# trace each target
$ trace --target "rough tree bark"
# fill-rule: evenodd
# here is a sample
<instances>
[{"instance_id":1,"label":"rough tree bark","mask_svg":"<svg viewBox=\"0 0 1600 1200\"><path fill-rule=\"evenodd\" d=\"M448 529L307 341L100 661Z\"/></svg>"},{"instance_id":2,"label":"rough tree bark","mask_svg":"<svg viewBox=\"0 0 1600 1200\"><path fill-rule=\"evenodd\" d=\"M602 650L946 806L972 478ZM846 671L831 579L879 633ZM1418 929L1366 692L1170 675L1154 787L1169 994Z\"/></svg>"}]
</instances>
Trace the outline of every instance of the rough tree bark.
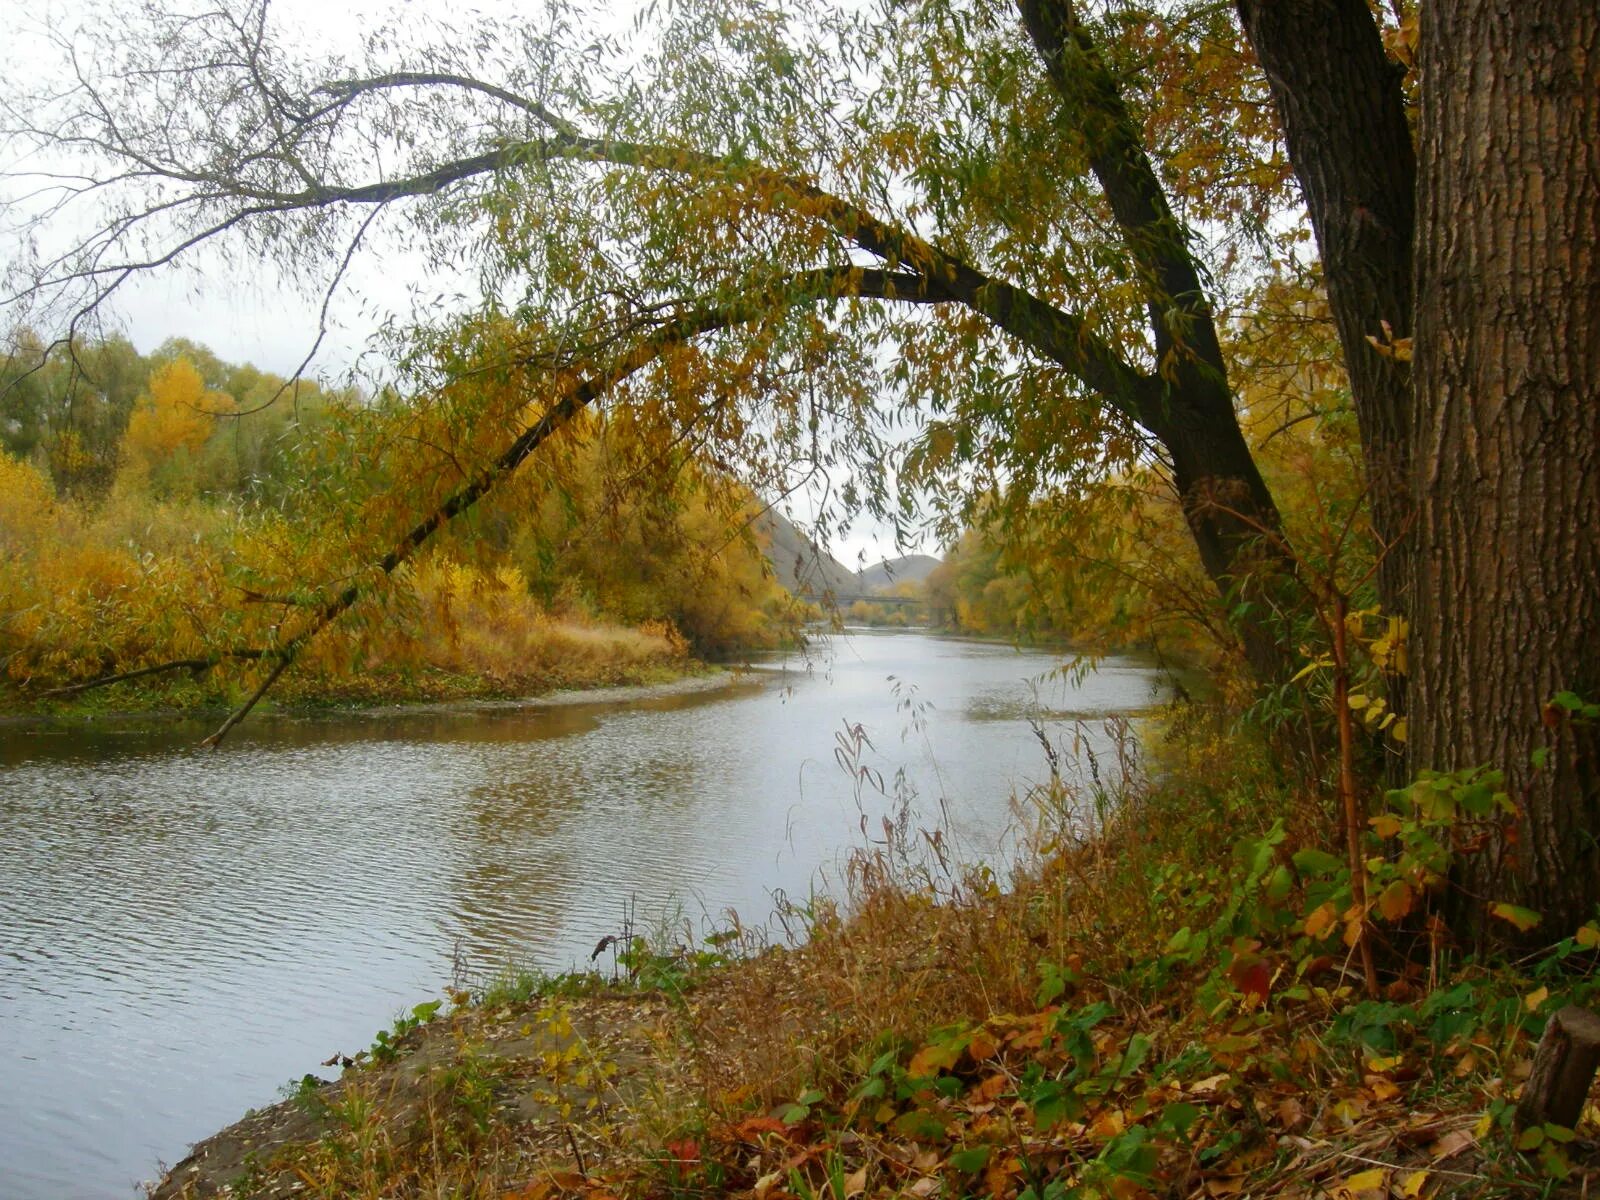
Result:
<instances>
[{"instance_id":1,"label":"rough tree bark","mask_svg":"<svg viewBox=\"0 0 1600 1200\"><path fill-rule=\"evenodd\" d=\"M1516 901L1545 914L1533 937L1551 941L1594 914L1600 890L1600 729L1540 715L1558 689L1600 697L1600 7L1591 0L1439 0L1422 8L1422 78L1415 334L1414 491L1416 498L1410 750L1415 768L1502 767L1525 819L1458 870L1454 928L1481 933L1485 900ZM1549 767L1534 771L1531 754L1548 745Z\"/></svg>"}]
</instances>

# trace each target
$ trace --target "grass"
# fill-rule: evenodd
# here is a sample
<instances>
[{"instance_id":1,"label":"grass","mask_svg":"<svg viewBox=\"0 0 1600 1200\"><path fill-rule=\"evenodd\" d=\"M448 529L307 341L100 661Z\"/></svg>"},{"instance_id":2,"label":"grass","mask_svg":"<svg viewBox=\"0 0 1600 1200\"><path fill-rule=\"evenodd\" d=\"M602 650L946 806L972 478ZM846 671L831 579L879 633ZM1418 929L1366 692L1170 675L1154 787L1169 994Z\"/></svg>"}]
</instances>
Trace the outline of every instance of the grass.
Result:
<instances>
[{"instance_id":1,"label":"grass","mask_svg":"<svg viewBox=\"0 0 1600 1200\"><path fill-rule=\"evenodd\" d=\"M1468 959L1426 932L1429 898L1374 919L1383 993L1366 997L1339 924L1317 916L1343 883L1317 853L1331 821L1326 798L1283 777L1269 749L1198 724L1149 738L1164 749L1149 778L1128 760L1090 795L1069 795L1059 784L1027 799L1041 830L1030 857L1003 886L988 870L962 870L899 845L857 855L845 899L785 914L804 928L802 945L774 949L736 931L688 954L629 942L616 979L508 974L460 1000L455 1011L400 1037L394 1062L347 1072L320 1138L281 1143L261 1177L296 1180L308 1196L662 1197L737 1195L769 1200L990 1196L1005 1200L1263 1196L1357 1198L1580 1195L1600 1181L1593 1108L1577 1130L1511 1131L1512 1107L1544 1018L1562 1004L1596 1002L1594 948L1581 933L1515 964Z\"/></svg>"}]
</instances>

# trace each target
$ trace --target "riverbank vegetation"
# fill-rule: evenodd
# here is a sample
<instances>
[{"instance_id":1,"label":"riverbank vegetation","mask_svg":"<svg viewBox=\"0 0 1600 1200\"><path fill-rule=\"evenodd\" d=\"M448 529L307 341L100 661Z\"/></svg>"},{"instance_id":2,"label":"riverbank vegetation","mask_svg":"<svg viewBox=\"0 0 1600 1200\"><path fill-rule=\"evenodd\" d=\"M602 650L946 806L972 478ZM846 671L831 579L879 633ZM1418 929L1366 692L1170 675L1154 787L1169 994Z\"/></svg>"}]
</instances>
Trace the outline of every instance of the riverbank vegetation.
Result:
<instances>
[{"instance_id":1,"label":"riverbank vegetation","mask_svg":"<svg viewBox=\"0 0 1600 1200\"><path fill-rule=\"evenodd\" d=\"M1506 803L1493 778L1462 778L1391 793L1363 836L1372 913L1358 917L1345 860L1323 850L1331 798L1298 782L1266 744L1178 709L1144 734L1155 758L1143 765L1127 741L1121 761L1098 764L1105 784L1081 793L1058 781L1020 799L1019 815L1037 835L1010 878L942 859L933 832L906 826L854 855L846 893L786 908L770 932L732 922L716 930L670 927L599 949L605 972L559 977L512 973L408 1012L331 1085L309 1077L281 1104L200 1145L155 1194L161 1198L209 1196L230 1182L236 1195L521 1197L530 1200L737 1195L779 1200L927 1197L1295 1196L1366 1200L1394 1197L1578 1195L1600 1172L1588 1135L1542 1121L1516 1127L1516 1104L1539 1033L1551 1013L1600 998L1594 921L1515 964L1484 959L1442 935L1436 890L1484 806ZM1379 949L1380 989L1368 992L1351 933L1360 919Z\"/></svg>"},{"instance_id":2,"label":"riverbank vegetation","mask_svg":"<svg viewBox=\"0 0 1600 1200\"><path fill-rule=\"evenodd\" d=\"M117 338L81 347L82 371L25 372L26 338L11 354L0 465L0 652L7 707L48 711L63 704L181 707L238 703L245 674L269 648L288 613L314 606L347 575L362 547L390 535L383 500L407 472L439 469L407 444L428 436L412 406L281 379L221 362L200 347L175 341L145 360ZM469 524L450 530L402 570L392 595L319 641L280 689L289 702L460 698L651 680L689 669L694 658L724 658L791 636L804 612L771 580L748 522L753 504L685 455L653 465L647 480L630 479L625 436L595 421L559 475L502 490ZM78 685L120 674L137 686L112 695Z\"/></svg>"}]
</instances>

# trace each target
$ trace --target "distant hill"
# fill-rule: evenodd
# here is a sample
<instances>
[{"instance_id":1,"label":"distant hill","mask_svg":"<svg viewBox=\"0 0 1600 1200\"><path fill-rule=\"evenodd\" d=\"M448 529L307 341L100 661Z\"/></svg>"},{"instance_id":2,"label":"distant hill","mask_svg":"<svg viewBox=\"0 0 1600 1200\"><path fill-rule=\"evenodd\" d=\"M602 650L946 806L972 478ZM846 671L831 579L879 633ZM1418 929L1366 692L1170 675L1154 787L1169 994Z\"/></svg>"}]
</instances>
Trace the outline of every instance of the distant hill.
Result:
<instances>
[{"instance_id":1,"label":"distant hill","mask_svg":"<svg viewBox=\"0 0 1600 1200\"><path fill-rule=\"evenodd\" d=\"M766 553L777 581L794 595L820 600L826 597L844 603L890 590L901 582L922 582L941 561L933 556L918 554L888 559L857 572L850 569L807 537L802 531L778 512L770 510L756 520L755 528L767 543Z\"/></svg>"},{"instance_id":2,"label":"distant hill","mask_svg":"<svg viewBox=\"0 0 1600 1200\"><path fill-rule=\"evenodd\" d=\"M856 585L859 591L868 594L889 590L899 584L908 582L919 583L925 580L934 569L940 565L940 559L926 554L913 554L886 560L855 573Z\"/></svg>"},{"instance_id":3,"label":"distant hill","mask_svg":"<svg viewBox=\"0 0 1600 1200\"><path fill-rule=\"evenodd\" d=\"M855 596L861 591L855 573L813 542L796 526L775 510L768 510L755 523L756 530L767 542L766 553L777 581L794 595L820 600L830 596L836 600Z\"/></svg>"}]
</instances>

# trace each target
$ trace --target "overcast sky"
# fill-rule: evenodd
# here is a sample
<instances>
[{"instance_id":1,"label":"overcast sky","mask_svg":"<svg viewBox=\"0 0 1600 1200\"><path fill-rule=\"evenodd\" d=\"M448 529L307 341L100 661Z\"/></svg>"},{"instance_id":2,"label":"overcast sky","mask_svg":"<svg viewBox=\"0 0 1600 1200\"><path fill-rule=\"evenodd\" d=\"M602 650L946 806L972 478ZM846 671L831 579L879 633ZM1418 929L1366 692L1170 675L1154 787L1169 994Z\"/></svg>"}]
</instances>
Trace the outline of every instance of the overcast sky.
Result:
<instances>
[{"instance_id":1,"label":"overcast sky","mask_svg":"<svg viewBox=\"0 0 1600 1200\"><path fill-rule=\"evenodd\" d=\"M225 267L202 249L189 257L187 269L142 277L125 284L108 310L109 321L146 354L172 336L205 344L226 361L249 362L282 375L294 371L317 342L319 297L288 290L273 269L241 270L237 264ZM382 241L354 261L330 307L328 329L306 374L336 381L357 366L381 310L401 310L407 288L430 296L471 282L466 279L442 280L426 271L419 257ZM293 32L293 42L325 48L329 53L356 53L364 32L395 20L428 19L470 24L478 17L526 17L527 0L482 0L470 8L440 0L273 0L270 19ZM45 40L45 30L63 32L94 24L95 4L81 0L0 0L0 33L8 44L7 63L24 87L60 72L59 51ZM888 530L866 523L831 549L850 566L897 554ZM630 2L607 6L618 32L627 26L637 5ZM795 515L803 520L812 515L805 500L797 496L791 500ZM0 246L0 253L14 254L15 243Z\"/></svg>"}]
</instances>

